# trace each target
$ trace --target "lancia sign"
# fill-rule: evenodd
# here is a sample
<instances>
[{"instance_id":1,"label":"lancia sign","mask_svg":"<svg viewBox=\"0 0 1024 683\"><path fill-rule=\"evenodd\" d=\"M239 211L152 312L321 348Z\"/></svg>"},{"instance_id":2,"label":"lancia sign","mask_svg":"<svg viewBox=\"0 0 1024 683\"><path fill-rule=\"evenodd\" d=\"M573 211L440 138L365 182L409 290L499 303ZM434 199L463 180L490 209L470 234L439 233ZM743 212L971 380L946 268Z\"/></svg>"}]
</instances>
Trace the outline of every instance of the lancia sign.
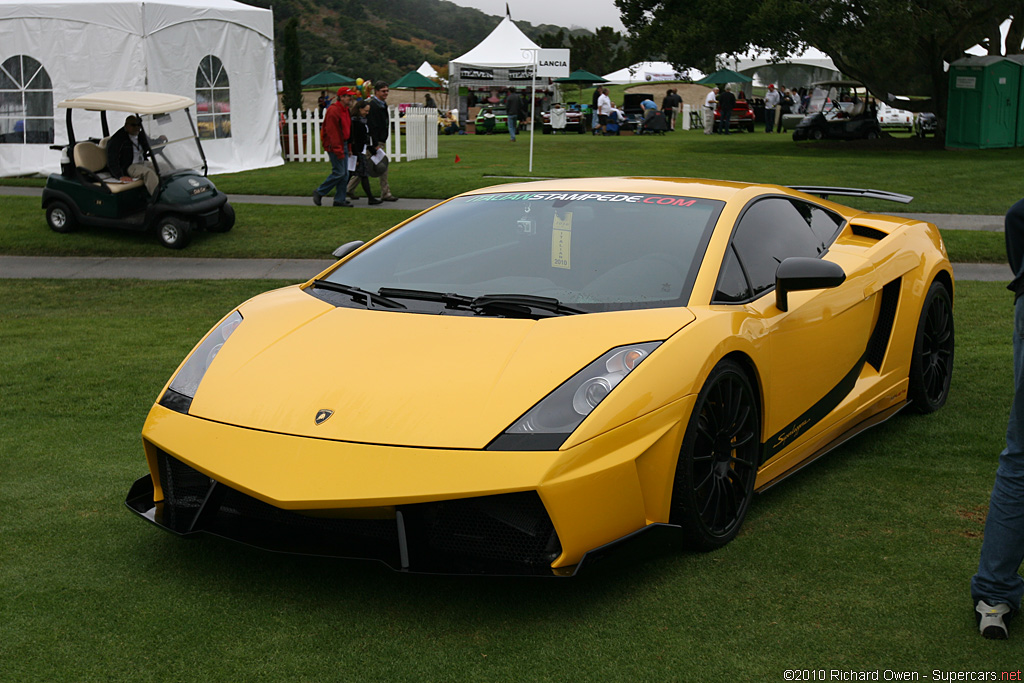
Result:
<instances>
[{"instance_id":1,"label":"lancia sign","mask_svg":"<svg viewBox=\"0 0 1024 683\"><path fill-rule=\"evenodd\" d=\"M570 76L569 64L570 54L570 49L540 49L538 52L537 63L538 67L537 72L538 77L562 78Z\"/></svg>"}]
</instances>

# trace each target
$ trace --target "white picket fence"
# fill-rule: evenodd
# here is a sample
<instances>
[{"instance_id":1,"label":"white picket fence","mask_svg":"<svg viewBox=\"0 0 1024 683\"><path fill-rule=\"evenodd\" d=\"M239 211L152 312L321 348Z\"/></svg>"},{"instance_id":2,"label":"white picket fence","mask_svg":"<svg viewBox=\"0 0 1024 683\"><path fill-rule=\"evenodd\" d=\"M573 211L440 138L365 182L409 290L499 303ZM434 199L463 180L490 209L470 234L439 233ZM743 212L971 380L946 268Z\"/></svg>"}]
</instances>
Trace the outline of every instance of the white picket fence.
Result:
<instances>
[{"instance_id":1,"label":"white picket fence","mask_svg":"<svg viewBox=\"0 0 1024 683\"><path fill-rule=\"evenodd\" d=\"M389 108L390 133L385 143L385 151L391 162L406 161L428 158L438 158L438 114L436 108L408 108L401 117L397 108ZM321 145L320 128L323 119L318 110L295 111L289 110L285 116L281 142L286 162L320 162L328 160L328 155Z\"/></svg>"}]
</instances>

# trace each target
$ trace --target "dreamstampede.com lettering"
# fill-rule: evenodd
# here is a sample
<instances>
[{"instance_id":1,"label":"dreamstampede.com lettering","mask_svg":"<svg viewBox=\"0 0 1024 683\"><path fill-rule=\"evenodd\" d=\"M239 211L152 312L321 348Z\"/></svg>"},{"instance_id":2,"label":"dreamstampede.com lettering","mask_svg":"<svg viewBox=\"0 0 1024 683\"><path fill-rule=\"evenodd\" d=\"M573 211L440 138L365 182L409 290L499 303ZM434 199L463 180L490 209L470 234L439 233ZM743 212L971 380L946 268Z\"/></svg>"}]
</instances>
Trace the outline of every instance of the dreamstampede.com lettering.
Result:
<instances>
[{"instance_id":1,"label":"dreamstampede.com lettering","mask_svg":"<svg viewBox=\"0 0 1024 683\"><path fill-rule=\"evenodd\" d=\"M696 204L697 200L689 198L651 195L604 194L600 193L567 193L544 192L540 193L508 193L479 195L468 197L467 202L498 201L589 201L638 203L688 207Z\"/></svg>"}]
</instances>

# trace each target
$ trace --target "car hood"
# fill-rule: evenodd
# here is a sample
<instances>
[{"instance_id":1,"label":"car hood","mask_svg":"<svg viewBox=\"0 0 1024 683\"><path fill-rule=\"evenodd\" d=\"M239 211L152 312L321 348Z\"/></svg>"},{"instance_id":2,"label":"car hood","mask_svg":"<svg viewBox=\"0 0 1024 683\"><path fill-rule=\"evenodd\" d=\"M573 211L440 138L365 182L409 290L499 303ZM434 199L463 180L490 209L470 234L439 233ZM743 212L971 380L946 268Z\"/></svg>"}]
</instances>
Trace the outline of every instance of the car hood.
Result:
<instances>
[{"instance_id":1,"label":"car hood","mask_svg":"<svg viewBox=\"0 0 1024 683\"><path fill-rule=\"evenodd\" d=\"M294 287L265 294L239 307L244 319L210 365L189 409L190 415L223 423L270 432L364 443L426 447L482 449L549 392L608 350L624 344L665 339L695 318L687 308L672 308L590 314L531 320L415 314L333 307ZM318 425L314 418L325 409L334 413Z\"/></svg>"}]
</instances>

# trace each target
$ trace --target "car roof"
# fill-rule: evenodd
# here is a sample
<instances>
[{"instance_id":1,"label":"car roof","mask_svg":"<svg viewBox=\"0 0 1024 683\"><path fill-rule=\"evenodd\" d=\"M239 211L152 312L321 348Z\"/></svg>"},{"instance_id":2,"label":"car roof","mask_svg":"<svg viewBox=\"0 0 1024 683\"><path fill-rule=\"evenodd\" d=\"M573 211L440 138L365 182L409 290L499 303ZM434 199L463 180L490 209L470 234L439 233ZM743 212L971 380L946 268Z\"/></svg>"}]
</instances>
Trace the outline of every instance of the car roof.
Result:
<instances>
[{"instance_id":1,"label":"car roof","mask_svg":"<svg viewBox=\"0 0 1024 683\"><path fill-rule=\"evenodd\" d=\"M179 110L195 105L195 101L188 97L166 93L133 91L105 91L67 99L57 104L58 108L82 109L94 111L118 111L139 114L161 114Z\"/></svg>"}]
</instances>

